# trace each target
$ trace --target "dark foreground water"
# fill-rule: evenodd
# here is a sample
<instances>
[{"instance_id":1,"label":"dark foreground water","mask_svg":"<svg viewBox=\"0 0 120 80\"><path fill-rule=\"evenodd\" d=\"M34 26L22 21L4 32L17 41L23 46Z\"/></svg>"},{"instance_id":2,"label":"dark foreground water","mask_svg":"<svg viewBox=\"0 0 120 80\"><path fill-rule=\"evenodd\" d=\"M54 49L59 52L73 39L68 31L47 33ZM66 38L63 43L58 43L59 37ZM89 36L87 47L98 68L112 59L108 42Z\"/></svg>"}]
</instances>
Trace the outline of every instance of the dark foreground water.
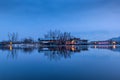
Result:
<instances>
[{"instance_id":1,"label":"dark foreground water","mask_svg":"<svg viewBox=\"0 0 120 80\"><path fill-rule=\"evenodd\" d=\"M31 48L17 49L17 48L12 50L6 49L0 49L0 80L8 79L9 80L13 80L24 79L29 80L33 79L34 80L39 79L44 80L48 79L49 80L78 80L82 79L82 80L86 79L89 80L93 79L102 80L112 79L114 80L118 78L120 79L120 47L118 46L82 46L84 47L78 46L68 46L64 47L60 47L44 48L35 49Z\"/></svg>"}]
</instances>

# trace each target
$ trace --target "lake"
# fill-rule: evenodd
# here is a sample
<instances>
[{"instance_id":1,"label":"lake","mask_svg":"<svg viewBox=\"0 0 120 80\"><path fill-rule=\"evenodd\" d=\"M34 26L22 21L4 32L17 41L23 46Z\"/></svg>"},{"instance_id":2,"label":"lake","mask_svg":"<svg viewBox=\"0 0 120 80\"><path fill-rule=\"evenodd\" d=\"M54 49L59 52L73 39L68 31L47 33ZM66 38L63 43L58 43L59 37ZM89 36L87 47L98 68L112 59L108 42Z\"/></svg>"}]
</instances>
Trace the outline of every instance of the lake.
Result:
<instances>
[{"instance_id":1,"label":"lake","mask_svg":"<svg viewBox=\"0 0 120 80\"><path fill-rule=\"evenodd\" d=\"M103 46L76 46L72 45L74 46L55 47L43 48L23 48L25 49L16 48L11 50L2 48L0 48L0 79L2 80L7 79L11 80L22 79L31 79L36 80L34 79L51 80L77 80L84 79L88 80L93 79L101 80L105 79L111 79L120 78L120 46L114 46L116 45L110 46L105 45Z\"/></svg>"}]
</instances>

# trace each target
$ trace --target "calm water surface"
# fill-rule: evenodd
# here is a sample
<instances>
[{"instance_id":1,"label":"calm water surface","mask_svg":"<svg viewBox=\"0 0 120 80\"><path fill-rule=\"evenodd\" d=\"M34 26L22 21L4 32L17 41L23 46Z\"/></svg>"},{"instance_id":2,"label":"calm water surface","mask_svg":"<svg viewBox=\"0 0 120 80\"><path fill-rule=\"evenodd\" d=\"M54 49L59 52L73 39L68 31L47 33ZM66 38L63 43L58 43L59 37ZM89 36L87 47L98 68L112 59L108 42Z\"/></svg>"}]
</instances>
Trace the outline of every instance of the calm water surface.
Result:
<instances>
[{"instance_id":1,"label":"calm water surface","mask_svg":"<svg viewBox=\"0 0 120 80\"><path fill-rule=\"evenodd\" d=\"M47 79L52 80L50 79L60 80L80 79L111 79L120 78L120 47L118 46L88 46L82 47L70 46L72 47L54 48L45 48L33 49L29 48L21 49L15 49L11 50L7 49L0 49L0 79L24 79L43 79L41 80Z\"/></svg>"}]
</instances>

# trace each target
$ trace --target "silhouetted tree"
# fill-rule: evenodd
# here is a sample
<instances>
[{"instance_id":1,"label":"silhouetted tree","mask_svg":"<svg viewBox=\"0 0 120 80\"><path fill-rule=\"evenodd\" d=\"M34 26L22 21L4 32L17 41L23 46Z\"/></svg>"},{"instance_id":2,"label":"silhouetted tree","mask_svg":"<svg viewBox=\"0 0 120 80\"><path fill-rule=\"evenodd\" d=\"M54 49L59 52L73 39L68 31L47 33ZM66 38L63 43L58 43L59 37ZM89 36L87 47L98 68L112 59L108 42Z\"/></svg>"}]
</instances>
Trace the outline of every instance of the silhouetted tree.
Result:
<instances>
[{"instance_id":1,"label":"silhouetted tree","mask_svg":"<svg viewBox=\"0 0 120 80\"><path fill-rule=\"evenodd\" d=\"M45 38L54 39L52 40L58 39L58 38L61 33L59 30L51 31L51 30L46 34L44 36Z\"/></svg>"},{"instance_id":2,"label":"silhouetted tree","mask_svg":"<svg viewBox=\"0 0 120 80\"><path fill-rule=\"evenodd\" d=\"M23 38L23 43L33 43L35 41L31 38L25 38L24 40Z\"/></svg>"},{"instance_id":3,"label":"silhouetted tree","mask_svg":"<svg viewBox=\"0 0 120 80\"><path fill-rule=\"evenodd\" d=\"M9 41L16 42L18 39L18 33L8 33L8 35Z\"/></svg>"},{"instance_id":4,"label":"silhouetted tree","mask_svg":"<svg viewBox=\"0 0 120 80\"><path fill-rule=\"evenodd\" d=\"M72 33L67 32L63 32L62 34L62 32L58 30L52 31L51 30L46 34L45 33L44 37L47 38L55 40L61 40L66 41L64 40L69 40L74 37L70 34Z\"/></svg>"}]
</instances>

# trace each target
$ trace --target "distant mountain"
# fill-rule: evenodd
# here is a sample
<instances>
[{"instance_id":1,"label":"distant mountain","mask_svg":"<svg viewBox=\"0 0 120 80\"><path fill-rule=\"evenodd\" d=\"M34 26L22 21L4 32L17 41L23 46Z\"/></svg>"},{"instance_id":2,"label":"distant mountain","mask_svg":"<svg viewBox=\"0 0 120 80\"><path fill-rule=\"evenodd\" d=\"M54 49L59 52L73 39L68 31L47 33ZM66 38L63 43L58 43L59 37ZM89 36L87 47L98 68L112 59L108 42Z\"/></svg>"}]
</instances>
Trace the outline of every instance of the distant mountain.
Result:
<instances>
[{"instance_id":1,"label":"distant mountain","mask_svg":"<svg viewBox=\"0 0 120 80\"><path fill-rule=\"evenodd\" d=\"M120 37L118 37L114 38L108 39L111 40L115 41L120 42Z\"/></svg>"}]
</instances>

